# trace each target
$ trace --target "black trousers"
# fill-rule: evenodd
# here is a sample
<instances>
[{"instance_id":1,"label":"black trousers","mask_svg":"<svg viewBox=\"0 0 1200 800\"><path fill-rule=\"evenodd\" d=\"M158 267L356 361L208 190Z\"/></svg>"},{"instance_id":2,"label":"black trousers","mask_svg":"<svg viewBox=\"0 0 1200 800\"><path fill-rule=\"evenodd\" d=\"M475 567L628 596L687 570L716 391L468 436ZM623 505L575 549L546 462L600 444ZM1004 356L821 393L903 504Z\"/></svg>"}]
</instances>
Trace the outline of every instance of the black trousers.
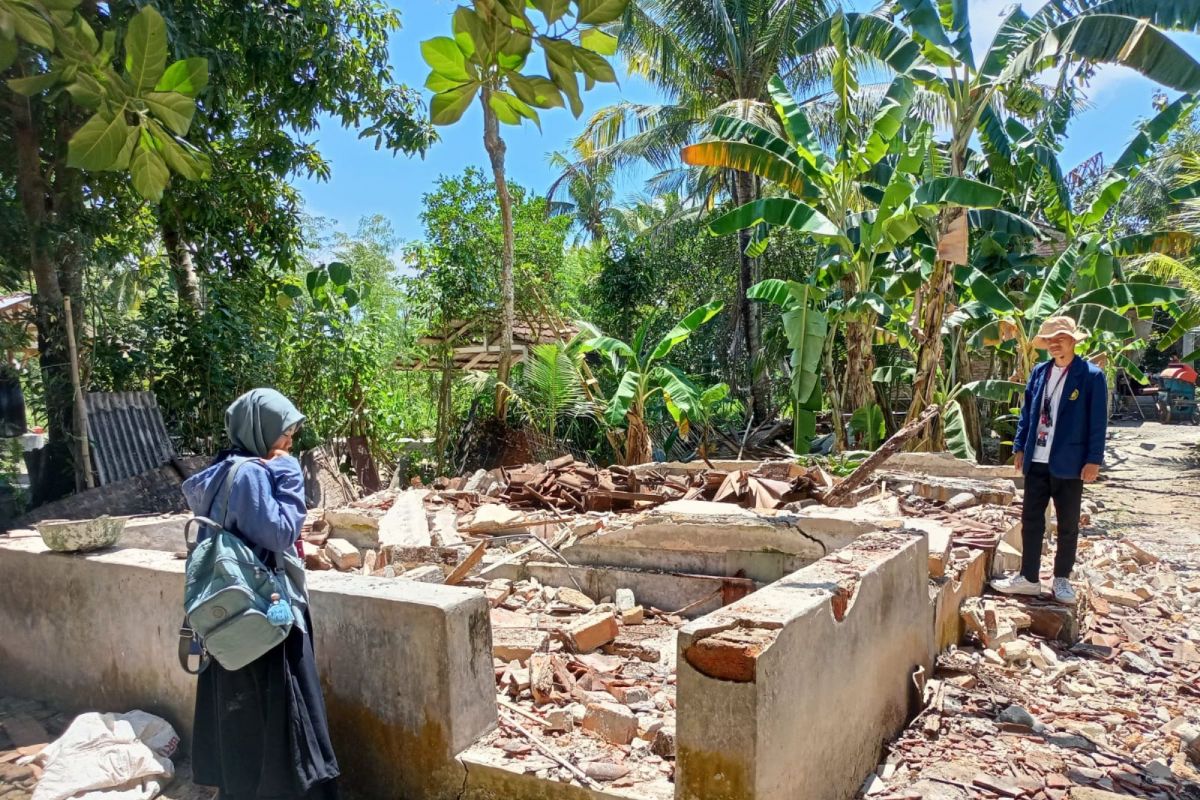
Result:
<instances>
[{"instance_id":1,"label":"black trousers","mask_svg":"<svg viewBox=\"0 0 1200 800\"><path fill-rule=\"evenodd\" d=\"M1074 566L1078 540L1083 482L1080 478L1064 479L1051 476L1047 463L1031 463L1025 481L1022 523L1023 562L1022 575L1032 583L1040 580L1040 560L1046 529L1046 510L1053 499L1057 519L1058 538L1054 566L1054 577L1069 578Z\"/></svg>"}]
</instances>

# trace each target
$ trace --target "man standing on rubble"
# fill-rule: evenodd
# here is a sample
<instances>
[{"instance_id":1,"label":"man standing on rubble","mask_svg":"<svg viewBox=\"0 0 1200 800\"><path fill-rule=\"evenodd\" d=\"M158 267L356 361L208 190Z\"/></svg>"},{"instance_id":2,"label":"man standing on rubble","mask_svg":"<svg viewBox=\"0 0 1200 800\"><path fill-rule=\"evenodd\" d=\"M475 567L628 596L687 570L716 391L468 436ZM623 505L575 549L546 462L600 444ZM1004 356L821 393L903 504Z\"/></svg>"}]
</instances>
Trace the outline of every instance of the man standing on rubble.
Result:
<instances>
[{"instance_id":1,"label":"man standing on rubble","mask_svg":"<svg viewBox=\"0 0 1200 800\"><path fill-rule=\"evenodd\" d=\"M1033 341L1035 348L1048 350L1051 360L1034 367L1029 378L1013 444L1015 465L1025 476L1022 528L1023 557L1021 573L993 581L992 588L1004 594L1041 595L1040 562L1046 525L1046 511L1051 498L1054 502L1058 531L1052 592L1059 603L1074 604L1077 598L1069 580L1075 562L1083 485L1096 480L1103 460L1107 423L1107 385L1104 373L1096 366L1075 355L1075 349L1088 335L1069 317L1053 317L1045 321Z\"/></svg>"}]
</instances>

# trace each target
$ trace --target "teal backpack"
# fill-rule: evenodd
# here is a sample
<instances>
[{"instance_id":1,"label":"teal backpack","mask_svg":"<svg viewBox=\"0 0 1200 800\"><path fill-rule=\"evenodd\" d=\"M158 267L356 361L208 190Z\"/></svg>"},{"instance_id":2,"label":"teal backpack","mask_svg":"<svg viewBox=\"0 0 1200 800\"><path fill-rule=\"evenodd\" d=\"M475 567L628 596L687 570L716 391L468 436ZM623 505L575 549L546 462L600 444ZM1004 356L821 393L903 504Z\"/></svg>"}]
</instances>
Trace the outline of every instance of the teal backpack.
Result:
<instances>
[{"instance_id":1,"label":"teal backpack","mask_svg":"<svg viewBox=\"0 0 1200 800\"><path fill-rule=\"evenodd\" d=\"M180 631L179 655L181 666L190 674L200 674L214 658L225 670L238 670L285 641L294 624L303 630L307 598L304 565L294 551L273 554L276 566L265 565L246 542L224 527L228 514L229 496L236 474L247 463L258 459L235 457L208 513L221 523L196 515L185 526L184 535L187 553L184 599L185 619ZM198 543L189 538L189 529L203 524L215 533ZM192 657L198 657L197 667L191 667Z\"/></svg>"}]
</instances>

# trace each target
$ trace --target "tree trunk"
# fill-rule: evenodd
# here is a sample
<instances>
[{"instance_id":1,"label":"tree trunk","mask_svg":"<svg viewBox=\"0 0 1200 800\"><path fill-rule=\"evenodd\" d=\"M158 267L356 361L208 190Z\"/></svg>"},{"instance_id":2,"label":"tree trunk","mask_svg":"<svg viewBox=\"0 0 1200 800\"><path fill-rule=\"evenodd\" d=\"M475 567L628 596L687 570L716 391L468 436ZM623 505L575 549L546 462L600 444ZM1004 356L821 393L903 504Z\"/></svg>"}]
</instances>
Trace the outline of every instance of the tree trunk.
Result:
<instances>
[{"instance_id":1,"label":"tree trunk","mask_svg":"<svg viewBox=\"0 0 1200 800\"><path fill-rule=\"evenodd\" d=\"M745 346L745 367L749 372L747 379L751 408L755 418L761 422L770 420L770 382L769 371L755 362L761 353L761 316L759 306L747 297L748 290L756 281L756 261L748 256L745 251L750 242L751 230L739 231L738 315L740 326L740 335ZM754 177L748 173L737 172L734 181L734 203L739 206L756 199L757 193Z\"/></svg>"},{"instance_id":2,"label":"tree trunk","mask_svg":"<svg viewBox=\"0 0 1200 800\"><path fill-rule=\"evenodd\" d=\"M843 387L843 402L846 410L852 412L875 401L875 393L871 378L875 369L875 361L872 347L874 338L874 321L871 319L846 321L844 331L847 353L847 370Z\"/></svg>"},{"instance_id":3,"label":"tree trunk","mask_svg":"<svg viewBox=\"0 0 1200 800\"><path fill-rule=\"evenodd\" d=\"M976 460L982 464L982 439L981 420L979 410L979 400L972 396L968 395L964 392L960 397L959 403L963 416L965 429L972 448L976 454ZM956 383L967 383L971 381L969 353L964 336L958 335L956 343L956 352L955 359L957 366Z\"/></svg>"},{"instance_id":4,"label":"tree trunk","mask_svg":"<svg viewBox=\"0 0 1200 800\"><path fill-rule=\"evenodd\" d=\"M641 412L631 409L627 414L626 420L627 424L625 466L631 466L649 462L653 460L651 441L648 429Z\"/></svg>"},{"instance_id":5,"label":"tree trunk","mask_svg":"<svg viewBox=\"0 0 1200 800\"><path fill-rule=\"evenodd\" d=\"M847 449L847 439L843 415L844 406L842 393L838 389L833 358L834 343L836 336L835 330L831 326L823 350L825 380L830 401L831 409L831 424L835 450L840 452Z\"/></svg>"},{"instance_id":6,"label":"tree trunk","mask_svg":"<svg viewBox=\"0 0 1200 800\"><path fill-rule=\"evenodd\" d=\"M954 288L955 265L938 257L931 278L918 290L916 298L917 320L916 335L920 343L913 386L913 401L906 419L906 424L920 418L925 409L933 405L938 387L938 372L943 361L944 344L941 332L945 320L947 306ZM975 127L973 123L962 133L956 133L951 143L950 176L960 177L964 174L969 138ZM945 450L945 435L938 418L934 416L926 427L924 436L917 438L914 449L938 451ZM963 208L954 207L943 210L939 222L939 243L959 217L968 213Z\"/></svg>"},{"instance_id":7,"label":"tree trunk","mask_svg":"<svg viewBox=\"0 0 1200 800\"><path fill-rule=\"evenodd\" d=\"M194 265L191 253L168 209L163 208L160 226L163 243L167 253L169 267L175 283L181 306L198 313L203 310L203 303L200 284Z\"/></svg>"},{"instance_id":8,"label":"tree trunk","mask_svg":"<svg viewBox=\"0 0 1200 800\"><path fill-rule=\"evenodd\" d=\"M507 399L505 387L509 381L511 351L513 346L514 306L514 280L513 276L514 242L512 203L505 176L505 162L506 146L499 134L498 121L490 105L491 90L485 87L481 94L484 116L484 142L492 166L497 196L501 212L503 236L501 282L502 323L497 378L498 384L495 403L495 416L499 421L505 418Z\"/></svg>"},{"instance_id":9,"label":"tree trunk","mask_svg":"<svg viewBox=\"0 0 1200 800\"><path fill-rule=\"evenodd\" d=\"M42 163L39 128L34 121L31 107L32 101L13 96L11 105L13 133L17 164L16 182L22 210L30 238L30 269L33 274L36 294L34 299L39 353L48 424L48 440L35 475L31 476L34 506L68 495L75 487L75 461L72 452L75 439L74 394L70 379L70 365L63 305L64 289L71 292L75 287L61 285L59 271L55 268L60 242L49 218L53 205ZM83 303L74 307L77 319ZM73 266L73 259L68 259L67 268ZM71 284L79 283L77 274Z\"/></svg>"}]
</instances>

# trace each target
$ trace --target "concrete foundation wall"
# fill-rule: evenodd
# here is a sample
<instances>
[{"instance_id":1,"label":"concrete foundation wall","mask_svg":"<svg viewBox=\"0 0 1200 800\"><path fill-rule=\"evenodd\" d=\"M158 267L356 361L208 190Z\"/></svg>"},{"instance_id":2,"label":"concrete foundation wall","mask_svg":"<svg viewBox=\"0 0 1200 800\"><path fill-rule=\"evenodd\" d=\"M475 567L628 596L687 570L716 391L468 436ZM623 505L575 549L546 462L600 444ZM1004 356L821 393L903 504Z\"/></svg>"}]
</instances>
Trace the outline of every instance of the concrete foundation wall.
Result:
<instances>
[{"instance_id":1,"label":"concrete foundation wall","mask_svg":"<svg viewBox=\"0 0 1200 800\"><path fill-rule=\"evenodd\" d=\"M700 501L672 501L642 513L623 516L613 521L601 534L585 538L561 552L572 564L725 576L741 575L761 583L770 583L851 543L856 537L872 531L898 528L903 524L898 512L892 517L881 508L834 509L822 507L805 508L797 512L758 512L729 504Z\"/></svg>"},{"instance_id":2,"label":"concrete foundation wall","mask_svg":"<svg viewBox=\"0 0 1200 800\"><path fill-rule=\"evenodd\" d=\"M681 616L693 619L716 610L724 605L761 587L755 582L748 579L718 577L700 574L683 574L612 568L572 567L556 562L527 562L523 564L506 565L494 571L489 577L519 580L534 578L546 586L579 588L597 603L606 597L613 598L618 588L633 591L637 604L666 611L686 610Z\"/></svg>"},{"instance_id":3,"label":"concrete foundation wall","mask_svg":"<svg viewBox=\"0 0 1200 800\"><path fill-rule=\"evenodd\" d=\"M680 631L678 656L677 797L686 800L734 800L792 798L840 800L851 797L876 764L884 743L904 726L917 702L911 676L919 666L932 667L933 633L927 578L927 540L910 534L876 533L860 537L853 544L725 608L689 623Z\"/></svg>"},{"instance_id":4,"label":"concrete foundation wall","mask_svg":"<svg viewBox=\"0 0 1200 800\"><path fill-rule=\"evenodd\" d=\"M335 747L348 790L375 797L454 798L461 789L464 773L454 756L496 723L488 605L481 592L468 589L327 573L309 575L317 652ZM165 716L186 738L191 728L195 681L177 664L176 645L180 621L184 562L165 552L123 549L88 555L48 553L38 537L28 536L0 543L0 692L46 699L72 712L88 710L123 711L138 708Z\"/></svg>"}]
</instances>

